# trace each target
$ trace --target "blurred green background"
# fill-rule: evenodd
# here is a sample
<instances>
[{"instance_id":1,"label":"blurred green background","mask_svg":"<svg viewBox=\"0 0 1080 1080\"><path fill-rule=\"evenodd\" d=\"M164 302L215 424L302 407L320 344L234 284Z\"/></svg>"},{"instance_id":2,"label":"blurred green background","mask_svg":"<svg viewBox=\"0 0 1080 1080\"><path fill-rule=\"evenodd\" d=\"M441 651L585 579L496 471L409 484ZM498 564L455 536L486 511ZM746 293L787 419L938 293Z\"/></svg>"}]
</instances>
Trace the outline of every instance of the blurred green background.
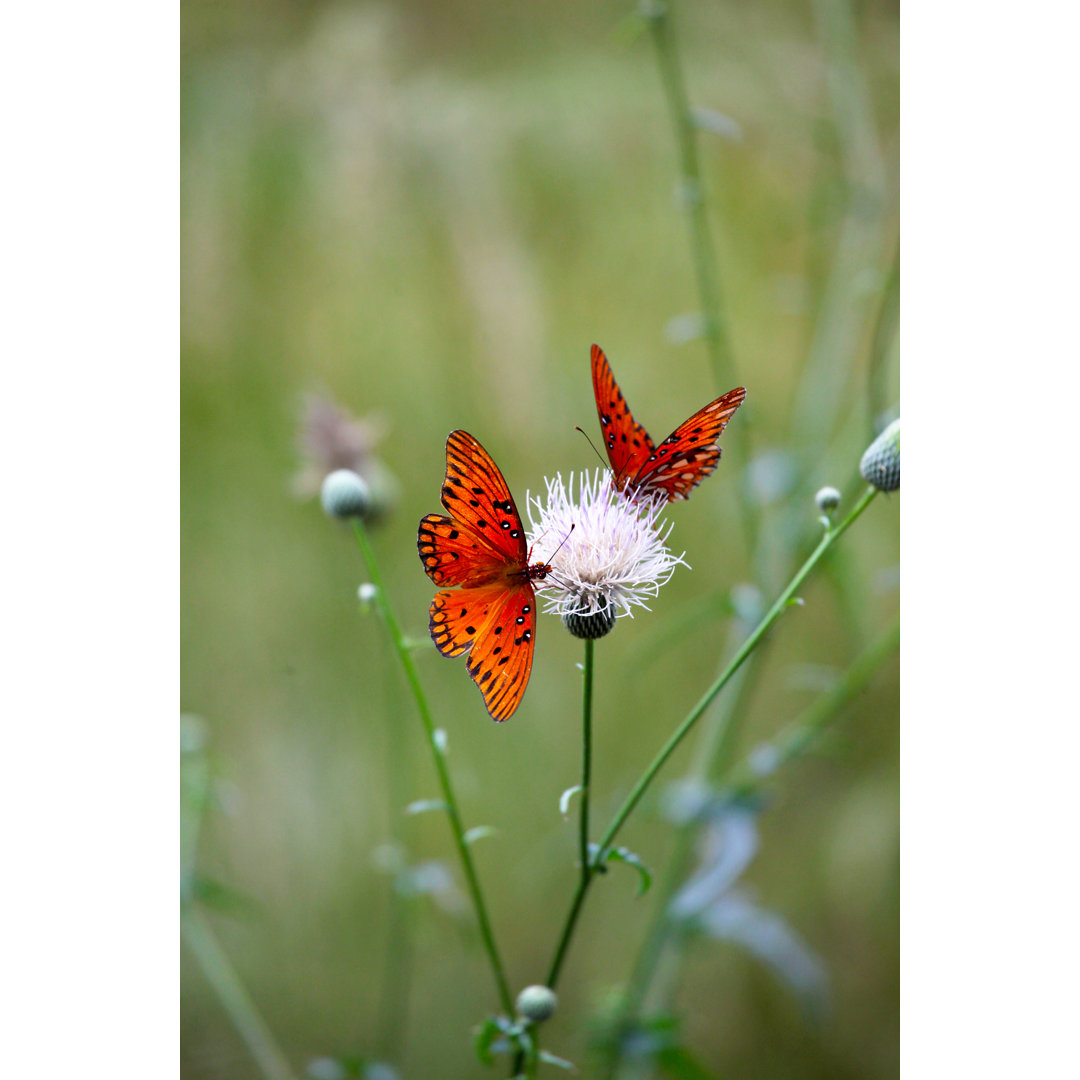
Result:
<instances>
[{"instance_id":1,"label":"blurred green background","mask_svg":"<svg viewBox=\"0 0 1080 1080\"><path fill-rule=\"evenodd\" d=\"M699 302L677 189L678 161L654 51L624 2L185 3L182 8L182 709L203 718L218 793L200 831L199 872L251 898L235 912L210 916L223 945L298 1073L315 1056L377 1053L390 892L376 853L396 829L414 862L442 858L458 878L446 824L437 813L401 819L387 788L389 736L403 737L411 763L406 801L437 794L417 719L377 619L356 601L363 570L352 535L294 492L303 395L323 391L356 415L378 414L388 431L378 453L401 487L396 507L371 534L405 631L423 637L432 590L415 553L417 519L437 509L446 433L460 426L479 436L501 467L520 505L550 475L597 464L574 424L598 436L587 358L591 342L602 344L637 415L656 439L738 381L750 397L724 436L725 459L689 502L672 507L673 544L689 561L642 616L622 622L597 648L594 815L601 824L717 671L728 637L727 595L748 580L775 596L816 530L813 492L824 482L854 493L857 461L882 413L898 402L894 267L898 218L899 17L896 4L689 2L677 5L675 27L692 102L733 119L739 139L704 132L699 143L736 371L721 386L701 340L679 337ZM744 879L761 904L781 914L827 967L832 997L823 1018L808 1020L788 987L744 952L714 941L695 947L673 994L688 1046L722 1077L886 1077L898 1074L898 666L892 658L847 711L821 753L790 767L771 788L760 852ZM499 829L474 847L512 984L542 981L575 881L574 830L557 813L559 793L579 780L580 645L546 616L525 703L507 725L492 724L462 664L420 651L420 673L444 729L466 822ZM744 715L739 745L745 753L797 715L898 612L899 497L877 499L775 631ZM469 919L418 899L403 1077L489 1076L475 1060L467 1032L498 1003ZM616 866L591 894L544 1044L589 1073L586 1021L626 978L653 908L629 869ZM182 1074L194 1078L259 1076L198 968L183 956ZM673 835L652 797L619 839L660 870ZM762 505L763 547L752 561L739 520L738 484ZM661 778L673 782L691 766L693 739Z\"/></svg>"}]
</instances>

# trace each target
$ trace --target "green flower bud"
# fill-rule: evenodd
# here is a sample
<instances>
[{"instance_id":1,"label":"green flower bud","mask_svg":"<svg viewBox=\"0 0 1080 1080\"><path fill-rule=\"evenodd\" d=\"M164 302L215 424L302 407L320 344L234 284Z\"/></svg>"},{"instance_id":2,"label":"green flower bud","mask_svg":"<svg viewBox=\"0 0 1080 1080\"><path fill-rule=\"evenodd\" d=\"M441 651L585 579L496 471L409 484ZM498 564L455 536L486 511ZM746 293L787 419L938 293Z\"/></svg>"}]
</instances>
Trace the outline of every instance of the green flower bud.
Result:
<instances>
[{"instance_id":1,"label":"green flower bud","mask_svg":"<svg viewBox=\"0 0 1080 1080\"><path fill-rule=\"evenodd\" d=\"M595 608L591 608L587 601L582 601L575 610L562 614L562 620L564 625L572 635L581 639L597 639L606 635L613 629L616 621L616 611L614 603L603 597L597 599Z\"/></svg>"},{"instance_id":2,"label":"green flower bud","mask_svg":"<svg viewBox=\"0 0 1080 1080\"><path fill-rule=\"evenodd\" d=\"M365 516L370 508L370 495L368 486L358 474L348 469L339 469L327 475L323 481L321 491L321 501L324 511L330 516L345 519Z\"/></svg>"},{"instance_id":3,"label":"green flower bud","mask_svg":"<svg viewBox=\"0 0 1080 1080\"><path fill-rule=\"evenodd\" d=\"M827 486L820 489L816 494L815 499L818 509L824 513L830 513L838 507L841 500L841 493L835 487Z\"/></svg>"},{"instance_id":4,"label":"green flower bud","mask_svg":"<svg viewBox=\"0 0 1080 1080\"><path fill-rule=\"evenodd\" d=\"M557 996L550 988L540 985L531 985L521 991L516 1000L516 1009L520 1016L533 1023L540 1023L547 1020L555 1013L557 1006Z\"/></svg>"},{"instance_id":5,"label":"green flower bud","mask_svg":"<svg viewBox=\"0 0 1080 1080\"><path fill-rule=\"evenodd\" d=\"M860 470L862 477L881 491L894 491L900 488L900 421L898 417L878 436L865 452L860 463Z\"/></svg>"}]
</instances>

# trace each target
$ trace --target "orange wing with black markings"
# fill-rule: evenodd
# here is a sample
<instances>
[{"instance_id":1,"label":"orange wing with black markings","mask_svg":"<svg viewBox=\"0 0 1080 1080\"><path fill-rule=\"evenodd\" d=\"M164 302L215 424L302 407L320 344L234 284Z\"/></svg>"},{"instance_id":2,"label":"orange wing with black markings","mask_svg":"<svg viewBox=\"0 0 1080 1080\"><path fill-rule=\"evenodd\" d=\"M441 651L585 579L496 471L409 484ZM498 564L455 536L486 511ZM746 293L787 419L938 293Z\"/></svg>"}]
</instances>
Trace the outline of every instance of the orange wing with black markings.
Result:
<instances>
[{"instance_id":1,"label":"orange wing with black markings","mask_svg":"<svg viewBox=\"0 0 1080 1080\"><path fill-rule=\"evenodd\" d=\"M550 567L540 563L529 567L527 539L518 512L501 472L478 441L460 429L450 434L446 447L447 460L441 500L448 515L427 515L419 522L418 550L426 572L437 585L458 587L437 592L429 608L429 630L436 646L444 656L455 657L468 653L467 670L482 692L488 711L497 722L508 719L520 704L531 672L535 626L535 580L543 580Z\"/></svg>"},{"instance_id":2,"label":"orange wing with black markings","mask_svg":"<svg viewBox=\"0 0 1080 1080\"><path fill-rule=\"evenodd\" d=\"M532 584L524 577L520 585L490 585L436 593L430 608L429 628L436 646L444 656L454 657L468 652L467 669L481 691L489 712L496 721L508 720L521 702L531 672L535 623L535 596Z\"/></svg>"},{"instance_id":3,"label":"orange wing with black markings","mask_svg":"<svg viewBox=\"0 0 1080 1080\"><path fill-rule=\"evenodd\" d=\"M711 402L683 423L659 445L654 445L646 430L633 417L602 349L593 344L591 361L595 400L607 451L618 489L646 495L663 495L667 501L687 498L691 490L716 468L721 453L717 441L731 417L746 398L746 388L739 387Z\"/></svg>"},{"instance_id":4,"label":"orange wing with black markings","mask_svg":"<svg viewBox=\"0 0 1080 1080\"><path fill-rule=\"evenodd\" d=\"M654 451L654 444L643 426L636 422L618 385L603 350L594 344L591 350L591 365L595 399L607 453L620 488L626 480L633 477Z\"/></svg>"}]
</instances>

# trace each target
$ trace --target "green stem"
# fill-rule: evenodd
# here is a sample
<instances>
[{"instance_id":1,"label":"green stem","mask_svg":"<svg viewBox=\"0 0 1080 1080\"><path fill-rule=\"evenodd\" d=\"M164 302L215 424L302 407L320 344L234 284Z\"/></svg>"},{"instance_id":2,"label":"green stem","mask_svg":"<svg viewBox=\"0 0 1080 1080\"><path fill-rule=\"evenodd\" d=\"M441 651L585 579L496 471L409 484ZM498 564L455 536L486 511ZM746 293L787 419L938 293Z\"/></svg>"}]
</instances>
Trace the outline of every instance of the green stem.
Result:
<instances>
[{"instance_id":1,"label":"green stem","mask_svg":"<svg viewBox=\"0 0 1080 1080\"><path fill-rule=\"evenodd\" d=\"M592 878L593 867L588 846L589 793L591 766L591 723L593 668L593 640L585 640L585 670L583 698L583 768L580 819L580 848L581 872L568 917L565 923L549 972L546 984L549 988L554 989L562 967L578 917Z\"/></svg>"},{"instance_id":2,"label":"green stem","mask_svg":"<svg viewBox=\"0 0 1080 1080\"><path fill-rule=\"evenodd\" d=\"M408 645L388 601L371 545L361 522L354 522L354 531L372 584L375 588L375 603L388 631L414 697L431 751L454 840L463 869L469 894L475 911L484 947L489 959L501 1003L506 1015L513 1016L513 1001L498 951L476 869L472 859L444 755L438 744L435 725Z\"/></svg>"},{"instance_id":3,"label":"green stem","mask_svg":"<svg viewBox=\"0 0 1080 1080\"><path fill-rule=\"evenodd\" d=\"M256 1061L266 1080L293 1080L294 1075L288 1062L202 913L189 904L181 910L181 934L244 1043Z\"/></svg>"},{"instance_id":4,"label":"green stem","mask_svg":"<svg viewBox=\"0 0 1080 1080\"><path fill-rule=\"evenodd\" d=\"M591 786L592 728L592 695L594 660L594 640L586 638L585 643L583 690L583 748L581 793L579 823L579 845L582 879L586 882L591 875L592 869L588 840L589 828L589 810Z\"/></svg>"},{"instance_id":5,"label":"green stem","mask_svg":"<svg viewBox=\"0 0 1080 1080\"><path fill-rule=\"evenodd\" d=\"M715 256L709 230L695 129L674 32L670 3L654 3L649 7L648 22L654 44L679 156L681 202L685 210L696 278L704 322L705 336L718 384L725 384L734 380L734 360L721 302Z\"/></svg>"},{"instance_id":6,"label":"green stem","mask_svg":"<svg viewBox=\"0 0 1080 1080\"><path fill-rule=\"evenodd\" d=\"M872 502L877 493L875 488L867 487L855 506L840 524L828 528L817 546L728 664L723 672L709 688L657 754L624 801L597 845L600 853L609 847L663 766L713 700L724 688L783 613L806 578L822 558ZM553 990L587 892L591 879L583 876L573 899L554 959L547 984ZM726 718L729 724L733 714L729 713Z\"/></svg>"},{"instance_id":7,"label":"green stem","mask_svg":"<svg viewBox=\"0 0 1080 1080\"><path fill-rule=\"evenodd\" d=\"M716 257L710 231L697 143L698 134L691 110L675 35L670 2L652 0L644 11L653 41L679 157L679 199L685 213L706 344L716 383L720 390L737 384L735 360L723 308ZM742 523L746 534L747 550L752 551L760 524L760 512L742 483L737 486ZM751 443L750 418L740 415L740 437L734 442L739 461L748 460Z\"/></svg>"}]
</instances>

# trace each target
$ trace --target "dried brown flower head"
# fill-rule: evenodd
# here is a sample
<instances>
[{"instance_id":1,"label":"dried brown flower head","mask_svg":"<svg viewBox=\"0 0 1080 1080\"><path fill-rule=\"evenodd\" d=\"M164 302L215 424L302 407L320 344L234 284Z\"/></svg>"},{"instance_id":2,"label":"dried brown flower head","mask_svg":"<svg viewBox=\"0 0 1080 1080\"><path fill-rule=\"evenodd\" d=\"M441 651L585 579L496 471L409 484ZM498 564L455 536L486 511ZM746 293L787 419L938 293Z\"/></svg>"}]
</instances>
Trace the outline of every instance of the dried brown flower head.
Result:
<instances>
[{"instance_id":1,"label":"dried brown flower head","mask_svg":"<svg viewBox=\"0 0 1080 1080\"><path fill-rule=\"evenodd\" d=\"M388 433L388 426L383 418L373 415L356 418L325 394L311 393L305 396L298 440L303 465L293 480L293 491L299 498L311 498L317 496L327 475L341 469L351 470L363 478L370 489L372 518L382 517L391 509L397 498L398 485L395 477L377 456L377 449Z\"/></svg>"}]
</instances>

